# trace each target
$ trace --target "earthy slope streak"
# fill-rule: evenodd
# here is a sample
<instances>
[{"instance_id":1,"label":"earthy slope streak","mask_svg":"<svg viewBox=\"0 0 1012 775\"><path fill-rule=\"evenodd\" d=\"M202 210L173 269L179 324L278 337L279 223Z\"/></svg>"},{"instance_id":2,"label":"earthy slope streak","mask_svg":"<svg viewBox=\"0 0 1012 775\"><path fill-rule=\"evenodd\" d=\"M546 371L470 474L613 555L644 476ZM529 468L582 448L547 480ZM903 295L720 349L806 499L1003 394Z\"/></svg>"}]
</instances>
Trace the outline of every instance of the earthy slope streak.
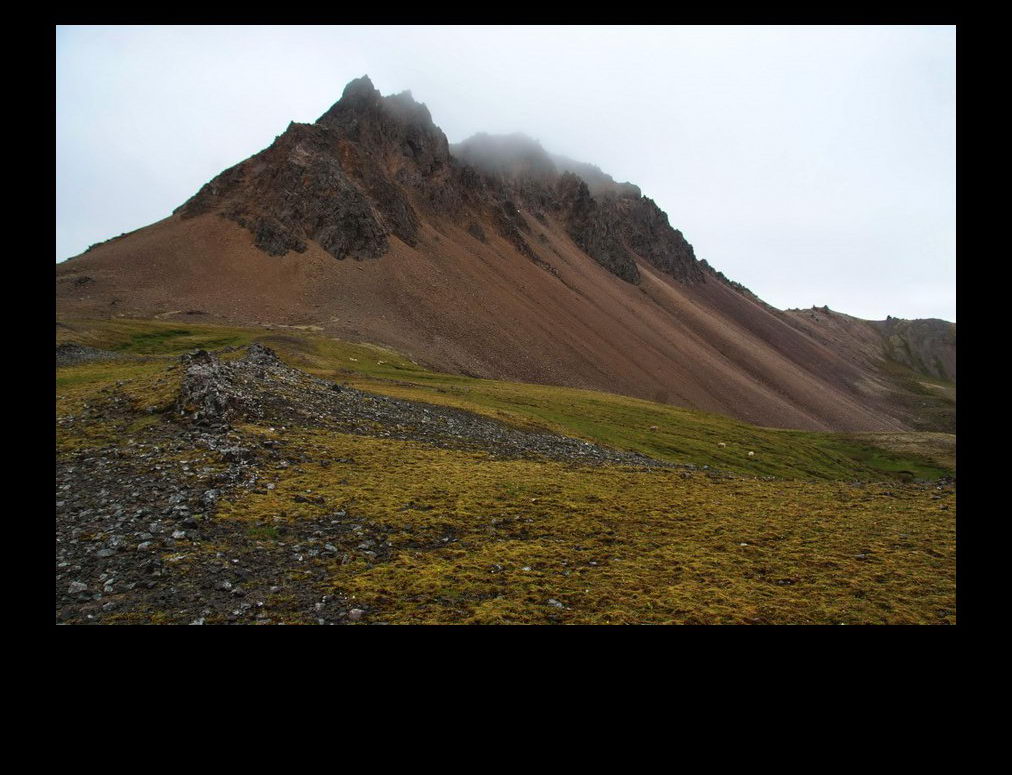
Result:
<instances>
[{"instance_id":1,"label":"earthy slope streak","mask_svg":"<svg viewBox=\"0 0 1012 775\"><path fill-rule=\"evenodd\" d=\"M814 308L788 310L784 315L790 324L813 338L841 351L846 351L851 358L872 364L884 358L904 366L919 374L952 383L956 383L956 324L938 319L903 320L891 317L884 321L870 321L857 318L824 307Z\"/></svg>"},{"instance_id":2,"label":"earthy slope streak","mask_svg":"<svg viewBox=\"0 0 1012 775\"><path fill-rule=\"evenodd\" d=\"M160 316L172 320L220 320L246 324L314 325L341 338L385 344L435 368L480 376L599 389L730 415L760 425L828 430L899 430L907 427L893 410L889 385L874 368L785 320L784 316L730 285L700 260L655 204L632 186L595 176L588 185L570 172L513 165L466 164L451 155L444 135L409 95L381 98L366 79L350 83L343 98L314 125L293 125L265 151L221 174L168 219L102 244L57 267L57 304L59 316Z\"/></svg>"}]
</instances>

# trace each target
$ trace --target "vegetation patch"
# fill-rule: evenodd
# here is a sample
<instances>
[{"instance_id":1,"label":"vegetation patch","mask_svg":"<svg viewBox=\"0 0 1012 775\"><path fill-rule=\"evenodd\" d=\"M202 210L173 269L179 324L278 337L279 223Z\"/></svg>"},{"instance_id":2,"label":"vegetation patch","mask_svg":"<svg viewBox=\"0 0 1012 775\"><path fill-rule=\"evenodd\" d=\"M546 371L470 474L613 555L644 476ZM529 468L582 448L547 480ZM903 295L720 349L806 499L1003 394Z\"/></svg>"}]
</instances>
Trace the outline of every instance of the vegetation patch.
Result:
<instances>
[{"instance_id":1,"label":"vegetation patch","mask_svg":"<svg viewBox=\"0 0 1012 775\"><path fill-rule=\"evenodd\" d=\"M351 548L329 562L319 592L353 600L372 620L405 623L796 623L800 624L951 623L955 620L954 488L728 479L696 473L611 466L585 467L555 463L492 460L480 454L429 448L419 444L297 429L281 436L289 453L345 462L337 464L305 463L271 472L272 489L222 504L217 519L280 526L342 514L319 540L338 542L345 524L366 525L376 541Z\"/></svg>"},{"instance_id":2,"label":"vegetation patch","mask_svg":"<svg viewBox=\"0 0 1012 775\"><path fill-rule=\"evenodd\" d=\"M170 322L119 318L111 320L76 321L69 326L65 324L57 329L57 343L71 342L116 352L155 356L168 355L178 355L197 348L208 350L247 344L255 332L249 329L203 324L187 324L185 328Z\"/></svg>"}]
</instances>

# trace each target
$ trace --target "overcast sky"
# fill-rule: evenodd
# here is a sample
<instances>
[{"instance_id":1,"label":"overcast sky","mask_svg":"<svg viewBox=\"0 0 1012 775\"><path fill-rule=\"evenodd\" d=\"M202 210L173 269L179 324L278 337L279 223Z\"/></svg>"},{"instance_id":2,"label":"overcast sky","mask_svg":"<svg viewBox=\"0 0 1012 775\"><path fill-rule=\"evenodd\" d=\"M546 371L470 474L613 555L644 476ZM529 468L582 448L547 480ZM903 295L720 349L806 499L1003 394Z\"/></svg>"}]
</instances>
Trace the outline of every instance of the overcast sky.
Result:
<instances>
[{"instance_id":1,"label":"overcast sky","mask_svg":"<svg viewBox=\"0 0 1012 775\"><path fill-rule=\"evenodd\" d=\"M291 121L312 122L338 99L347 81L367 73L384 95L410 89L453 143L479 132L525 132L553 152L598 165L617 180L633 182L654 199L695 248L695 253L778 308L824 305L866 319L934 317L955 321L955 27L665 27L58 27L56 31L56 260L67 259L95 243L162 219L219 172L266 147Z\"/></svg>"}]
</instances>

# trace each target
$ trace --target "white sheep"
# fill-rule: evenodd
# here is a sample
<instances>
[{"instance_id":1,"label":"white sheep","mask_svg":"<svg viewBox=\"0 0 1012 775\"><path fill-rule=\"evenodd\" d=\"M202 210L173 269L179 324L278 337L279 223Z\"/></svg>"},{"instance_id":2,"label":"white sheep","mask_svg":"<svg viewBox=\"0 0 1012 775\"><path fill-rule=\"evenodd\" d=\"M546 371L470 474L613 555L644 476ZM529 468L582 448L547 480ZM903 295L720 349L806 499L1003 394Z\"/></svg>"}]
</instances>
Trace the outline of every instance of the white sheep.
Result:
<instances>
[{"instance_id":1,"label":"white sheep","mask_svg":"<svg viewBox=\"0 0 1012 775\"><path fill-rule=\"evenodd\" d=\"M749 451L748 453L748 457L750 458L754 457L754 453L755 454L753 451Z\"/></svg>"}]
</instances>

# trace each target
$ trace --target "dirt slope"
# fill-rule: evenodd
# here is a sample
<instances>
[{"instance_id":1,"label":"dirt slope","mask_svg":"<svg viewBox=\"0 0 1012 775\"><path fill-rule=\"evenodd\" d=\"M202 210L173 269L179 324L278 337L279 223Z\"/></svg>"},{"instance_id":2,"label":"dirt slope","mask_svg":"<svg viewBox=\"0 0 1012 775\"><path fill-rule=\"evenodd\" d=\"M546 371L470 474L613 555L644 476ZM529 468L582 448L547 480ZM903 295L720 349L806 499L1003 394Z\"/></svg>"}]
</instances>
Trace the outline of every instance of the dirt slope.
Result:
<instances>
[{"instance_id":1,"label":"dirt slope","mask_svg":"<svg viewBox=\"0 0 1012 775\"><path fill-rule=\"evenodd\" d=\"M481 376L595 388L726 414L759 424L812 429L897 430L903 427L872 407L879 390L868 376L823 346L789 328L765 310L718 282L689 288L642 265L643 286L631 286L590 261L562 236L546 233L549 247L538 252L559 275L543 270L499 239L480 244L466 233L439 233L428 227L415 249L393 240L390 251L379 261L337 261L313 244L302 253L273 258L254 247L249 232L210 213L187 221L175 216L97 248L57 269L58 311L67 317L120 315L218 320L257 324L316 325L343 338L386 344L432 366Z\"/></svg>"}]
</instances>

